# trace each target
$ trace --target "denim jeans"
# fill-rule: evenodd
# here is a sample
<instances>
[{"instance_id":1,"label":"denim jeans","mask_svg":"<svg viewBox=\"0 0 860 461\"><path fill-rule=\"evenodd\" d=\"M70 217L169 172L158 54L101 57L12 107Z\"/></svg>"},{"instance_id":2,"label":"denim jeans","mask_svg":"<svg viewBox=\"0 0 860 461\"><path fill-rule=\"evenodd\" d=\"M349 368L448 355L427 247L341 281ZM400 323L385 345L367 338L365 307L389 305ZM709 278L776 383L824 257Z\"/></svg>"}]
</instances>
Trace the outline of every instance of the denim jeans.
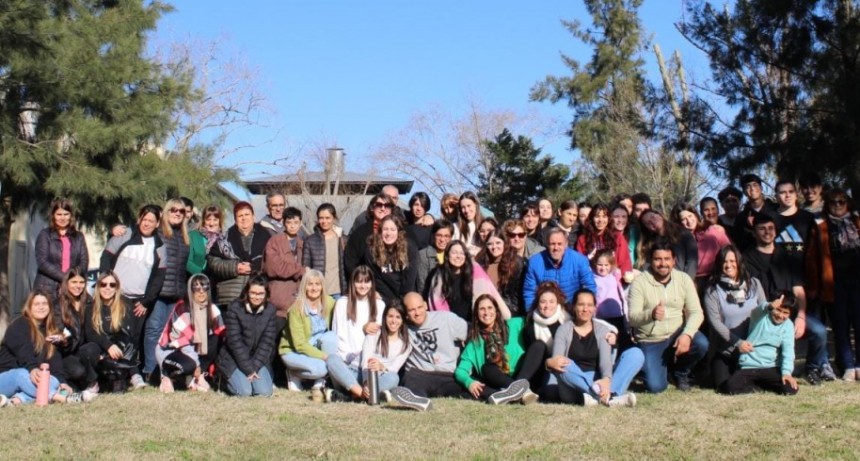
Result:
<instances>
[{"instance_id":1,"label":"denim jeans","mask_svg":"<svg viewBox=\"0 0 860 461\"><path fill-rule=\"evenodd\" d=\"M281 356L289 372L299 378L305 380L312 380L321 379L327 376L329 371L326 361L295 352L289 352ZM331 357L337 355L337 336L335 332L331 331L327 331L318 337L313 346L318 348ZM338 370L340 373L344 370Z\"/></svg>"},{"instance_id":2,"label":"denim jeans","mask_svg":"<svg viewBox=\"0 0 860 461\"><path fill-rule=\"evenodd\" d=\"M228 392L232 395L241 397L258 396L270 397L273 393L273 383L271 375L267 367L263 366L256 372L260 379L253 381L249 381L247 376L238 368L235 369L226 383Z\"/></svg>"},{"instance_id":3,"label":"denim jeans","mask_svg":"<svg viewBox=\"0 0 860 461\"><path fill-rule=\"evenodd\" d=\"M860 359L860 285L859 281L843 280L837 278L834 285L834 301L831 311L831 321L833 329L835 346L837 358L844 370L858 367L858 359ZM855 343L853 351L851 345L851 332L853 328ZM810 343L810 355L812 349ZM809 319L807 314L807 325Z\"/></svg>"},{"instance_id":4,"label":"denim jeans","mask_svg":"<svg viewBox=\"0 0 860 461\"><path fill-rule=\"evenodd\" d=\"M659 342L640 342L638 345L643 352L644 358L643 372L647 392L658 393L664 391L668 386L668 367L672 366L676 378L688 377L694 366L706 355L708 348L708 341L703 334L696 332L692 339L689 351L675 359L673 344L682 332L680 328L667 339Z\"/></svg>"},{"instance_id":5,"label":"denim jeans","mask_svg":"<svg viewBox=\"0 0 860 461\"><path fill-rule=\"evenodd\" d=\"M802 338L807 340L807 347L806 366L807 370L812 369L818 369L828 361L828 354L826 346L827 340L827 334L826 327L817 317L806 315L806 323L805 332ZM835 318L832 323L836 325Z\"/></svg>"},{"instance_id":6,"label":"denim jeans","mask_svg":"<svg viewBox=\"0 0 860 461\"><path fill-rule=\"evenodd\" d=\"M400 379L398 373L394 372L383 372L378 375L378 386L379 392L388 391L399 385Z\"/></svg>"},{"instance_id":7,"label":"denim jeans","mask_svg":"<svg viewBox=\"0 0 860 461\"><path fill-rule=\"evenodd\" d=\"M4 395L10 398L18 398L23 403L28 403L35 400L37 391L36 385L31 382L29 370L22 368L17 368L0 373L0 394ZM59 386L59 381L52 375L50 379L49 392L49 396L52 398L57 391Z\"/></svg>"},{"instance_id":8,"label":"denim jeans","mask_svg":"<svg viewBox=\"0 0 860 461\"><path fill-rule=\"evenodd\" d=\"M155 352L160 338L172 312L176 302L169 304L160 297L155 303L152 310L147 319L145 324L144 331L143 351L144 359L143 374L149 374L155 371L157 363Z\"/></svg>"},{"instance_id":9,"label":"denim jeans","mask_svg":"<svg viewBox=\"0 0 860 461\"><path fill-rule=\"evenodd\" d=\"M630 384L644 364L644 353L638 348L632 347L621 353L614 365L610 386L611 393L619 396L625 394ZM597 400L599 396L592 387L595 382L595 378L601 378L596 371L583 371L575 362L571 362L565 369L563 373L558 374L559 388L568 387L576 391L589 394ZM565 401L571 393L559 391L560 397Z\"/></svg>"}]
</instances>

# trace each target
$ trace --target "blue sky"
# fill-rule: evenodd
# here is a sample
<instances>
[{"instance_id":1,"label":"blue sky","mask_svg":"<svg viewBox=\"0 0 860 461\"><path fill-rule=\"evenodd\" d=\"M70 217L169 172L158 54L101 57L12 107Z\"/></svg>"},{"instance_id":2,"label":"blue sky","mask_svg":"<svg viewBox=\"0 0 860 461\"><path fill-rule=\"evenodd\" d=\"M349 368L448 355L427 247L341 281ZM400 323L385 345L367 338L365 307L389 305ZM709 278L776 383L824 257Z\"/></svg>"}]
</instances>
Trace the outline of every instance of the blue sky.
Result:
<instances>
[{"instance_id":1,"label":"blue sky","mask_svg":"<svg viewBox=\"0 0 860 461\"><path fill-rule=\"evenodd\" d=\"M433 104L457 114L471 95L492 109L537 110L548 117L569 121L571 112L564 104L534 103L527 100L530 88L547 75L565 75L570 71L561 63L560 52L585 62L591 54L559 22L563 19L591 23L581 1L411 1L371 0L359 2L258 0L251 2L208 2L187 0L175 3L176 10L163 18L156 33L158 41L221 40L227 53L235 53L259 71L259 82L275 112L265 120L266 127L239 131L229 142L235 145L253 144L255 140L270 139L274 141L240 153L230 162L264 161L289 155L295 146L325 138L348 151L348 169L358 171L373 167L362 159L390 134L403 127L414 112ZM667 55L680 48L691 79L707 78L707 60L681 37L672 25L682 16L681 0L646 0L640 11L646 30ZM560 161L569 162L575 157L566 138L550 143L535 141ZM284 173L257 166L245 166L242 175L249 178L264 173Z\"/></svg>"}]
</instances>

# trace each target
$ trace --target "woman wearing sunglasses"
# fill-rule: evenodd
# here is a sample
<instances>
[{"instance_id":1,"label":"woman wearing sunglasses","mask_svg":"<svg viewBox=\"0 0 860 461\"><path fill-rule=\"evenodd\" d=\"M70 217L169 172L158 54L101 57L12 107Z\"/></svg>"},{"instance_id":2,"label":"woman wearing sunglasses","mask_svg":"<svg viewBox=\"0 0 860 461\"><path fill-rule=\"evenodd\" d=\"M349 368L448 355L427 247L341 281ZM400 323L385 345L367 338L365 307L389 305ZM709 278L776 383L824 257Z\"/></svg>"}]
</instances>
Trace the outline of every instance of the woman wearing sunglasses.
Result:
<instances>
[{"instance_id":1,"label":"woman wearing sunglasses","mask_svg":"<svg viewBox=\"0 0 860 461\"><path fill-rule=\"evenodd\" d=\"M823 220L814 231L806 255L806 279L809 286L807 294L809 298L831 304L830 315L837 357L843 368L843 380L848 381L860 380L860 316L858 309L860 302L860 218L855 212L853 202L844 190L836 188L825 194ZM852 328L854 336L854 348L851 344Z\"/></svg>"},{"instance_id":2,"label":"woman wearing sunglasses","mask_svg":"<svg viewBox=\"0 0 860 461\"><path fill-rule=\"evenodd\" d=\"M208 391L210 386L206 379L207 371L216 357L219 337L225 330L220 310L211 300L209 279L204 274L198 274L191 277L188 283L188 299L181 300L175 304L161 335L155 351L155 356L162 375L159 390L164 393L173 393L175 381L179 380L191 391Z\"/></svg>"},{"instance_id":3,"label":"woman wearing sunglasses","mask_svg":"<svg viewBox=\"0 0 860 461\"><path fill-rule=\"evenodd\" d=\"M544 250L544 247L537 243L537 241L528 236L525 223L520 219L506 220L502 227L505 238L505 245L511 247L516 251L517 255L526 260L531 256L539 253Z\"/></svg>"},{"instance_id":4,"label":"woman wearing sunglasses","mask_svg":"<svg viewBox=\"0 0 860 461\"><path fill-rule=\"evenodd\" d=\"M390 197L383 193L378 193L370 201L366 214L366 222L360 225L351 232L343 255L344 267L346 271L345 275L346 279L350 278L353 270L361 263L370 237L375 233L379 231L381 221L386 217L391 215L396 205Z\"/></svg>"},{"instance_id":5,"label":"woman wearing sunglasses","mask_svg":"<svg viewBox=\"0 0 860 461\"><path fill-rule=\"evenodd\" d=\"M101 256L100 269L101 274L112 270L122 288L121 295L128 299L133 309L130 321L130 332L136 345L142 333L147 316L159 297L167 270L167 250L161 238L156 231L161 217L161 208L152 204L143 206L139 211L137 225L121 235L112 237L108 242ZM132 390L146 387L146 383L140 373L134 372L131 377Z\"/></svg>"},{"instance_id":6,"label":"woman wearing sunglasses","mask_svg":"<svg viewBox=\"0 0 860 461\"><path fill-rule=\"evenodd\" d=\"M171 312L176 304L185 297L187 286L187 276L186 267L190 249L190 241L186 225L186 209L183 202L179 199L170 199L165 205L158 233L164 245L166 256L165 264L166 268L164 280L159 295L147 320L144 329L144 359L143 374L147 377L155 371L156 363L156 348Z\"/></svg>"}]
</instances>

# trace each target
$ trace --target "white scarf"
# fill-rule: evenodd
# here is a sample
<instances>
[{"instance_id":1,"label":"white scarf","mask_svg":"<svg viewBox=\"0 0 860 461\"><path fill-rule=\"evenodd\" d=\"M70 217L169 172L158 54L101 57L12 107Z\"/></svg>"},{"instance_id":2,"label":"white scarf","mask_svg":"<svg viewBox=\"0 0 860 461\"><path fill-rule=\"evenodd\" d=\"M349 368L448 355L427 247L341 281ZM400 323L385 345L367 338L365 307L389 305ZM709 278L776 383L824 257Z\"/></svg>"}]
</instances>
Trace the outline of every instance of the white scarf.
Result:
<instances>
[{"instance_id":1,"label":"white scarf","mask_svg":"<svg viewBox=\"0 0 860 461\"><path fill-rule=\"evenodd\" d=\"M549 326L559 323L562 324L568 320L569 316L562 306L558 306L557 312L548 318L544 318L539 312L535 311L533 315L535 338L547 344L547 346L551 348L553 339Z\"/></svg>"}]
</instances>

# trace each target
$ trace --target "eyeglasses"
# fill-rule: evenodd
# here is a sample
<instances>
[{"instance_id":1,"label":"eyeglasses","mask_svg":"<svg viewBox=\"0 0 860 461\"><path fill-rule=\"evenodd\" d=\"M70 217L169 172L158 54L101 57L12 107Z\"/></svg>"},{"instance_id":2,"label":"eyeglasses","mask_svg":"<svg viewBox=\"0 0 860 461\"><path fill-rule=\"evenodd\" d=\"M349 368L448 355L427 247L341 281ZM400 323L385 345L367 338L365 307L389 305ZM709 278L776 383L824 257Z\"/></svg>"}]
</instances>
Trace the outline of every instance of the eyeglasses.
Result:
<instances>
[{"instance_id":1,"label":"eyeglasses","mask_svg":"<svg viewBox=\"0 0 860 461\"><path fill-rule=\"evenodd\" d=\"M210 288L211 287L207 284L195 284L191 289L195 292L207 292Z\"/></svg>"},{"instance_id":2,"label":"eyeglasses","mask_svg":"<svg viewBox=\"0 0 860 461\"><path fill-rule=\"evenodd\" d=\"M381 208L392 209L394 208L394 205L389 203L375 202L374 204L374 208L379 209Z\"/></svg>"},{"instance_id":3,"label":"eyeglasses","mask_svg":"<svg viewBox=\"0 0 860 461\"><path fill-rule=\"evenodd\" d=\"M848 203L846 199L835 199L830 202L831 205L842 206L847 205L847 203Z\"/></svg>"},{"instance_id":4,"label":"eyeglasses","mask_svg":"<svg viewBox=\"0 0 860 461\"><path fill-rule=\"evenodd\" d=\"M170 208L169 211L172 214L178 213L183 215L186 213L186 209L184 208Z\"/></svg>"},{"instance_id":5,"label":"eyeglasses","mask_svg":"<svg viewBox=\"0 0 860 461\"><path fill-rule=\"evenodd\" d=\"M105 287L115 288L117 287L117 283L115 282L101 282L100 281L99 286L104 288Z\"/></svg>"},{"instance_id":6,"label":"eyeglasses","mask_svg":"<svg viewBox=\"0 0 860 461\"><path fill-rule=\"evenodd\" d=\"M284 208L285 206L285 204L270 204L269 207L274 208Z\"/></svg>"},{"instance_id":7,"label":"eyeglasses","mask_svg":"<svg viewBox=\"0 0 860 461\"><path fill-rule=\"evenodd\" d=\"M508 234L509 238L523 238L527 235L526 234L525 232L514 233L516 232L511 232L509 233Z\"/></svg>"}]
</instances>

